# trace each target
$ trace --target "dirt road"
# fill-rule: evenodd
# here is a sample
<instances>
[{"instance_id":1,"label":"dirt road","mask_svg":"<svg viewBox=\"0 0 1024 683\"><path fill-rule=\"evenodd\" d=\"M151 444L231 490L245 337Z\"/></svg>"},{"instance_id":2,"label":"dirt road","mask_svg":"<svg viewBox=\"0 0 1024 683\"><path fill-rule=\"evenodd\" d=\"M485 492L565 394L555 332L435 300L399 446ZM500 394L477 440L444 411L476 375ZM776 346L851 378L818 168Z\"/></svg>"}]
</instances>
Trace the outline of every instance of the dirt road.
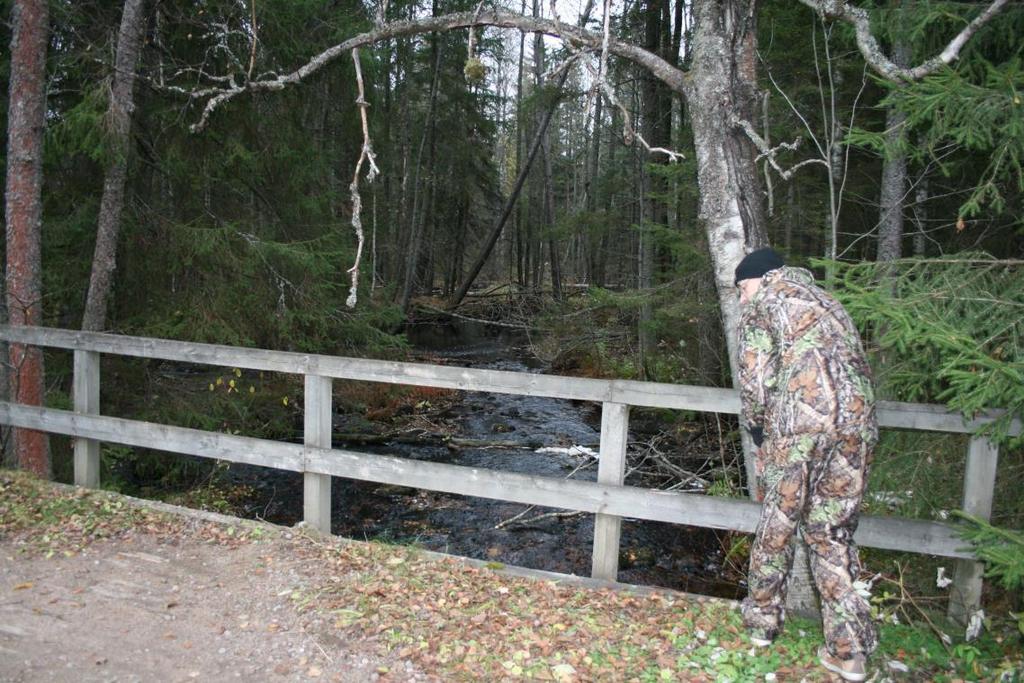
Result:
<instances>
[{"instance_id":1,"label":"dirt road","mask_svg":"<svg viewBox=\"0 0 1024 683\"><path fill-rule=\"evenodd\" d=\"M304 681L429 680L410 664L383 659L373 640L342 641L321 615L298 610L293 596L301 594L315 568L315 560L294 550L290 533L268 532L266 539L231 544L230 526L215 532L208 522L183 523L175 534L130 531L114 540L94 542L72 556L25 553L19 540L0 539L0 681Z\"/></svg>"}]
</instances>

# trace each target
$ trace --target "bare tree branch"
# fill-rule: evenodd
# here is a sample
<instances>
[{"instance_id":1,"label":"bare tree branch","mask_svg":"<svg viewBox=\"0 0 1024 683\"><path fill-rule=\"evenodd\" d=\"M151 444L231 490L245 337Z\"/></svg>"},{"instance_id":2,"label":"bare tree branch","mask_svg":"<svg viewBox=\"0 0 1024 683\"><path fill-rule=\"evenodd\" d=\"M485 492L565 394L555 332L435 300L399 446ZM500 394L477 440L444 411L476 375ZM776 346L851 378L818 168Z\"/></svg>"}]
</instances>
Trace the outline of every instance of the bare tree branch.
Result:
<instances>
[{"instance_id":1,"label":"bare tree branch","mask_svg":"<svg viewBox=\"0 0 1024 683\"><path fill-rule=\"evenodd\" d=\"M251 80L253 71L255 64L257 45L257 21L255 0L250 0L251 16L251 43L250 56L246 79Z\"/></svg>"},{"instance_id":2,"label":"bare tree branch","mask_svg":"<svg viewBox=\"0 0 1024 683\"><path fill-rule=\"evenodd\" d=\"M829 166L824 160L819 158L806 159L787 170L782 169L777 162L776 155L782 150L796 151L799 146L800 138L791 143L782 143L774 147L769 147L768 143L761 137L757 133L749 121L734 118L733 124L742 129L760 153L756 161L764 158L779 175L785 180L789 180L798 169L804 166L816 163Z\"/></svg>"},{"instance_id":3,"label":"bare tree branch","mask_svg":"<svg viewBox=\"0 0 1024 683\"><path fill-rule=\"evenodd\" d=\"M356 73L358 89L358 98L356 102L359 107L363 136L363 141L360 156L357 162L350 188L350 192L353 204L351 221L358 240L356 257L353 265L348 271L351 278L350 291L346 301L346 306L353 309L357 303L359 270L365 240L361 219L362 202L359 190L359 177L364 161L368 163L367 181L371 183L380 172L375 163L375 155L372 150L369 133L367 111L369 105L365 98L364 82L361 70L361 65L357 49L352 49L352 56Z\"/></svg>"},{"instance_id":4,"label":"bare tree branch","mask_svg":"<svg viewBox=\"0 0 1024 683\"><path fill-rule=\"evenodd\" d=\"M223 104L245 93L275 91L301 82L338 58L354 49L371 45L390 38L479 26L491 26L545 34L560 38L568 44L581 48L600 49L606 41L609 53L634 62L647 69L676 92L686 95L690 87L683 72L660 57L634 45L604 36L598 36L574 26L557 21L495 10L466 12L391 23L351 38L321 52L295 71L274 77L239 83L231 79L224 87L203 89L202 95L189 93L192 100L208 98L199 119L191 128L194 133L204 129L214 111Z\"/></svg>"},{"instance_id":5,"label":"bare tree branch","mask_svg":"<svg viewBox=\"0 0 1024 683\"><path fill-rule=\"evenodd\" d=\"M995 0L954 38L950 41L940 54L913 68L904 68L895 63L886 56L871 31L869 14L866 10L851 5L843 0L800 0L801 3L809 7L826 19L839 19L852 25L855 30L858 47L865 60L877 72L890 80L906 82L918 80L933 73L955 61L966 42L1008 4L1008 0Z\"/></svg>"}]
</instances>

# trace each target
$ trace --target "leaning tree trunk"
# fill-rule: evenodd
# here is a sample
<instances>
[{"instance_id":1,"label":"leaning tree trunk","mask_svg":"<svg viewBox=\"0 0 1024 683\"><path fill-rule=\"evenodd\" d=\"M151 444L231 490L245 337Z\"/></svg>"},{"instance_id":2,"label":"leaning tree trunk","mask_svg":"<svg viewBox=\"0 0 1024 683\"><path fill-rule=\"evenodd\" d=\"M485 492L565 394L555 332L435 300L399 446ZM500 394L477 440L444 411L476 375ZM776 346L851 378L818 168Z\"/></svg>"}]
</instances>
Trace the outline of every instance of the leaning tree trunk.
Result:
<instances>
[{"instance_id":1,"label":"leaning tree trunk","mask_svg":"<svg viewBox=\"0 0 1024 683\"><path fill-rule=\"evenodd\" d=\"M731 366L734 387L739 385L736 379L736 338L739 316L739 308L734 281L734 272L747 247L761 246L767 242L761 187L755 162L756 151L733 122L749 110L756 88L754 69L755 49L754 0L701 0L694 4L695 30L693 44L693 65L686 95L689 102L702 104L689 107L698 167L699 215L707 234ZM747 472L753 482L753 463L747 462Z\"/></svg>"},{"instance_id":2,"label":"leaning tree trunk","mask_svg":"<svg viewBox=\"0 0 1024 683\"><path fill-rule=\"evenodd\" d=\"M700 0L694 4L695 27L692 76L687 93L688 101L704 105L689 107L697 157L700 195L699 214L707 233L732 372L733 386L737 386L739 305L734 284L734 271L748 247L758 247L767 243L762 190L755 162L756 151L734 124L739 117L750 121L756 106L756 28L754 20L755 0ZM816 605L803 543L796 539L797 549L787 604L790 609L800 612L814 611ZM746 431L742 430L749 494L756 497L753 449Z\"/></svg>"},{"instance_id":3,"label":"leaning tree trunk","mask_svg":"<svg viewBox=\"0 0 1024 683\"><path fill-rule=\"evenodd\" d=\"M131 120L134 103L133 89L146 23L144 10L145 0L125 0L118 39L114 73L107 115L111 159L106 170L99 214L97 235L92 265L92 269L82 325L83 330L99 331L105 327L107 308L112 285L112 277L116 267L116 251L123 212Z\"/></svg>"},{"instance_id":4,"label":"leaning tree trunk","mask_svg":"<svg viewBox=\"0 0 1024 683\"><path fill-rule=\"evenodd\" d=\"M14 326L37 325L42 324L41 243L42 208L41 204L43 135L45 123L45 76L48 35L48 9L46 0L23 0L13 4L12 12L11 71L9 96L6 195L6 263L5 290L10 324ZM44 400L44 368L41 348L10 343L9 352L12 402L41 406ZM14 457L19 466L47 478L52 474L46 433L25 429L14 429L12 433Z\"/></svg>"},{"instance_id":5,"label":"leaning tree trunk","mask_svg":"<svg viewBox=\"0 0 1024 683\"><path fill-rule=\"evenodd\" d=\"M530 172L533 163L542 145L553 114L559 105L560 98L556 95L551 98L538 123L538 125L525 160L516 163L520 168L515 182L509 196L505 201L502 211L488 236L480 253L457 291L452 297L448 305L449 309L458 308L486 263L508 219L517 205L517 201ZM558 81L556 92L560 92L566 81L568 70L564 70ZM526 282L522 277L520 283Z\"/></svg>"}]
</instances>

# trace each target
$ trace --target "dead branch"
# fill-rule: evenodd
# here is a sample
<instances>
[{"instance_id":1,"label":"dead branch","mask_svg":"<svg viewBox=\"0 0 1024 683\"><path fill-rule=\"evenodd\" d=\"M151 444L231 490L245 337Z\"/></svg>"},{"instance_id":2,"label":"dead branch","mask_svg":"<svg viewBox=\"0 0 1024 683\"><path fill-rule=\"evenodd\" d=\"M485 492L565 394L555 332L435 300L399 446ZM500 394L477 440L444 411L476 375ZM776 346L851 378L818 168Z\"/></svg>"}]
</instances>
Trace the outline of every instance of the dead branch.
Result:
<instances>
[{"instance_id":1,"label":"dead branch","mask_svg":"<svg viewBox=\"0 0 1024 683\"><path fill-rule=\"evenodd\" d=\"M532 329L538 331L547 331L548 328L542 328L535 326L523 324L502 322L468 316L456 313L450 310L446 310L423 304L417 304L416 307L421 309L458 319L481 324L519 330Z\"/></svg>"},{"instance_id":2,"label":"dead branch","mask_svg":"<svg viewBox=\"0 0 1024 683\"><path fill-rule=\"evenodd\" d=\"M416 445L442 445L452 450L469 449L488 449L535 450L543 445L539 440L501 440L475 439L455 437L439 432L434 432L423 429L414 429L400 432L374 433L353 432L349 433L333 433L332 438L333 442L338 443L365 445L407 444Z\"/></svg>"},{"instance_id":3,"label":"dead branch","mask_svg":"<svg viewBox=\"0 0 1024 683\"><path fill-rule=\"evenodd\" d=\"M857 45L866 62L877 72L890 80L906 82L919 80L950 64L958 58L961 50L968 40L1008 4L1008 0L995 0L956 36L946 46L938 55L913 68L905 68L896 64L885 55L871 31L869 13L862 8L852 6L844 0L799 0L812 9L825 19L839 19L852 25L855 29Z\"/></svg>"},{"instance_id":4,"label":"dead branch","mask_svg":"<svg viewBox=\"0 0 1024 683\"><path fill-rule=\"evenodd\" d=\"M756 160L766 159L773 169L785 180L789 180L800 167L816 163L828 166L827 162L819 158L813 158L805 160L795 165L788 170L784 170L777 162L776 156L781 150L795 151L799 148L800 137L790 143L783 143L770 148L765 140L757 134L751 123L745 120L734 118L732 123L743 130L760 153Z\"/></svg>"},{"instance_id":5,"label":"dead branch","mask_svg":"<svg viewBox=\"0 0 1024 683\"><path fill-rule=\"evenodd\" d=\"M193 132L202 131L208 123L211 115L222 105L245 93L278 91L303 81L348 52L392 38L480 26L490 26L551 35L577 47L588 47L596 51L606 46L607 53L632 61L645 68L675 91L685 95L690 87L686 81L683 72L660 57L640 47L607 36L599 36L572 25L553 20L536 17L528 17L500 10L485 10L478 12L466 12L394 22L356 36L324 50L296 70L286 74L239 83L232 79L220 88L207 88L199 93L187 93L191 100L206 100L198 121L190 127Z\"/></svg>"},{"instance_id":6,"label":"dead branch","mask_svg":"<svg viewBox=\"0 0 1024 683\"><path fill-rule=\"evenodd\" d=\"M354 264L348 271L351 278L350 291L346 301L346 306L353 309L357 303L359 270L365 239L361 221L361 214L362 204L358 186L360 171L365 160L369 165L367 176L367 181L371 183L380 172L375 163L375 155L372 150L369 133L367 111L369 105L365 99L364 83L361 70L361 66L357 49L352 49L352 55L356 73L358 89L358 97L356 102L359 107L363 134L363 143L350 188L351 197L353 205L351 222L357 236L357 252Z\"/></svg>"},{"instance_id":7,"label":"dead branch","mask_svg":"<svg viewBox=\"0 0 1024 683\"><path fill-rule=\"evenodd\" d=\"M627 465L624 477L628 480L636 478L642 481L652 482L656 480L664 481L667 476L673 483L668 486L660 485L660 490L696 489L701 490L710 486L710 481L696 473L688 471L670 461L669 456L658 448L658 443L668 437L661 435L641 444L630 444L630 449L627 455ZM518 514L495 525L494 529L502 529L514 525L524 525L550 518L564 518L584 514L583 512L554 512L541 514L530 518L524 516L537 507L531 504ZM569 480L580 470L591 466L597 462L596 458L589 457L564 477ZM650 460L654 468L645 467Z\"/></svg>"},{"instance_id":8,"label":"dead branch","mask_svg":"<svg viewBox=\"0 0 1024 683\"><path fill-rule=\"evenodd\" d=\"M661 153L667 155L670 162L676 162L685 157L682 153L659 147L653 148L634 127L628 110L619 101L607 79L607 58L612 42L610 31L610 0L604 0L604 19L600 58L598 67L596 71L589 62L583 62L595 82L593 88L603 93L610 104L619 110L623 121L623 139L626 145L632 145L634 141L639 142L646 151L651 154ZM569 41L565 41L566 47L577 56L583 54L581 50ZM590 9L591 3L587 4Z\"/></svg>"},{"instance_id":9,"label":"dead branch","mask_svg":"<svg viewBox=\"0 0 1024 683\"><path fill-rule=\"evenodd\" d=\"M250 0L251 14L251 30L252 28L251 43L250 58L247 73L247 79L251 80L253 71L255 65L257 42L257 18L256 13L255 0Z\"/></svg>"},{"instance_id":10,"label":"dead branch","mask_svg":"<svg viewBox=\"0 0 1024 683\"><path fill-rule=\"evenodd\" d=\"M577 511L550 513L543 514L527 519L522 518L537 506L529 505L522 511L516 515L495 525L493 529L502 529L515 524L523 525L535 522L546 518L557 517L561 518L574 516L584 514L583 512ZM564 479L570 479L579 471L594 464L597 460L589 456L587 459L571 471Z\"/></svg>"}]
</instances>

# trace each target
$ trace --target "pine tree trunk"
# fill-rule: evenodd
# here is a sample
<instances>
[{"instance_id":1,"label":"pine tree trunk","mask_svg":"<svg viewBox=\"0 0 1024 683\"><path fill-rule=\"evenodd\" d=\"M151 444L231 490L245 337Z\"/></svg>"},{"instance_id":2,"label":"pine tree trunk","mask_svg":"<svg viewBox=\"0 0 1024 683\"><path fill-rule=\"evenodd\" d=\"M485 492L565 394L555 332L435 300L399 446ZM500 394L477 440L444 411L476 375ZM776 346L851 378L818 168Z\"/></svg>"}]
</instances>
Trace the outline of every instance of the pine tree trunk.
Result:
<instances>
[{"instance_id":1,"label":"pine tree trunk","mask_svg":"<svg viewBox=\"0 0 1024 683\"><path fill-rule=\"evenodd\" d=\"M130 139L131 117L134 106L133 90L146 22L144 10L145 0L125 0L118 39L114 71L107 114L111 157L105 173L104 186L99 212L98 227L89 286L82 324L82 330L98 331L104 329L113 276L116 266L116 252L123 211Z\"/></svg>"},{"instance_id":2,"label":"pine tree trunk","mask_svg":"<svg viewBox=\"0 0 1024 683\"><path fill-rule=\"evenodd\" d=\"M42 214L41 193L43 177L42 155L45 120L45 79L48 38L48 9L46 0L25 0L13 3L11 19L12 36L10 57L11 69L9 98L6 194L6 259L5 292L10 325L29 326L42 324L41 237ZM44 404L44 372L42 349L21 344L10 344L11 383L10 394L12 402L38 406ZM46 433L15 428L12 432L14 457L19 466L47 478L52 474Z\"/></svg>"},{"instance_id":3,"label":"pine tree trunk","mask_svg":"<svg viewBox=\"0 0 1024 683\"><path fill-rule=\"evenodd\" d=\"M928 199L928 179L925 177L919 180L915 194L915 199L913 211L913 218L915 226L914 241L913 239L914 250L913 252L915 257L924 257L926 254L926 226L927 214L926 203Z\"/></svg>"}]
</instances>

